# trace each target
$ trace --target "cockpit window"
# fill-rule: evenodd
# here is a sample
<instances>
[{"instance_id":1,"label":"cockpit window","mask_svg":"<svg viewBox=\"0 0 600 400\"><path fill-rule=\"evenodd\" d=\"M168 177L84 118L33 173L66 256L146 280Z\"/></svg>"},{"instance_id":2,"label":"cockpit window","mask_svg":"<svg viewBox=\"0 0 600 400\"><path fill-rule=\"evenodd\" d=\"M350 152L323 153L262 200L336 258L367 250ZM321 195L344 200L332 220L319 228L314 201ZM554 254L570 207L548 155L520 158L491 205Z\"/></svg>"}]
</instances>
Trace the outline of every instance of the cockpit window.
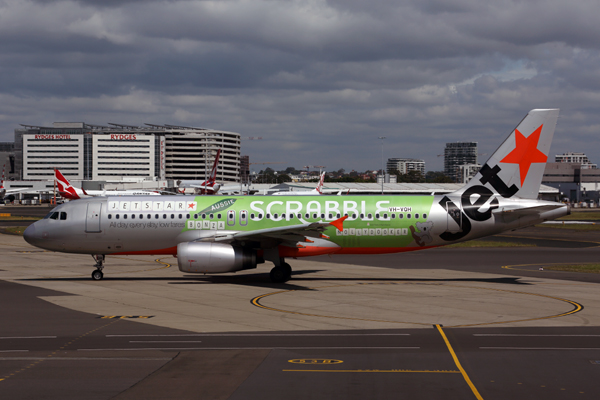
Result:
<instances>
[{"instance_id":1,"label":"cockpit window","mask_svg":"<svg viewBox=\"0 0 600 400\"><path fill-rule=\"evenodd\" d=\"M67 213L65 212L60 212L60 220L67 220Z\"/></svg>"},{"instance_id":2,"label":"cockpit window","mask_svg":"<svg viewBox=\"0 0 600 400\"><path fill-rule=\"evenodd\" d=\"M57 220L59 216L59 212L52 212L49 216L50 220L51 219Z\"/></svg>"}]
</instances>

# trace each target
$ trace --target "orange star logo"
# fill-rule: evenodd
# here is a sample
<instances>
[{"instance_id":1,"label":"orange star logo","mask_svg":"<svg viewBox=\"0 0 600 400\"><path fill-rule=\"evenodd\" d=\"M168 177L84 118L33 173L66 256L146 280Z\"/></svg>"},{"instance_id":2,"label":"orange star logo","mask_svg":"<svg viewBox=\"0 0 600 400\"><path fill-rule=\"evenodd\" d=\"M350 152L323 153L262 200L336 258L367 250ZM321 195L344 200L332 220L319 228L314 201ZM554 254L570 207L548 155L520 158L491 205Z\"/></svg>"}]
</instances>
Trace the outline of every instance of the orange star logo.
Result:
<instances>
[{"instance_id":1,"label":"orange star logo","mask_svg":"<svg viewBox=\"0 0 600 400\"><path fill-rule=\"evenodd\" d=\"M515 130L516 134L516 148L499 162L518 164L520 173L521 187L522 187L532 163L545 163L547 160L547 156L538 149L537 147L543 125L540 125L527 139L519 130Z\"/></svg>"}]
</instances>

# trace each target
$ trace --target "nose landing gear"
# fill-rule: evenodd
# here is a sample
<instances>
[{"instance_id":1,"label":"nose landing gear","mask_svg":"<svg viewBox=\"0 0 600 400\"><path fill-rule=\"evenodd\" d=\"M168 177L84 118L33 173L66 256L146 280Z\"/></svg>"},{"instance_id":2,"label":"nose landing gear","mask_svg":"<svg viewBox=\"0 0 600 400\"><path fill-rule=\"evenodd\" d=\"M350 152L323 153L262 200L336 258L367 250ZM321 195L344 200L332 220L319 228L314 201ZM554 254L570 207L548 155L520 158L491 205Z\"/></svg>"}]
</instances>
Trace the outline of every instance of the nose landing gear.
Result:
<instances>
[{"instance_id":1,"label":"nose landing gear","mask_svg":"<svg viewBox=\"0 0 600 400\"><path fill-rule=\"evenodd\" d=\"M92 279L97 281L103 279L103 274L102 269L104 268L103 264L105 259L105 255L101 254L97 255L92 255L92 256L96 262L96 264L94 265L97 269L93 271L91 275Z\"/></svg>"}]
</instances>

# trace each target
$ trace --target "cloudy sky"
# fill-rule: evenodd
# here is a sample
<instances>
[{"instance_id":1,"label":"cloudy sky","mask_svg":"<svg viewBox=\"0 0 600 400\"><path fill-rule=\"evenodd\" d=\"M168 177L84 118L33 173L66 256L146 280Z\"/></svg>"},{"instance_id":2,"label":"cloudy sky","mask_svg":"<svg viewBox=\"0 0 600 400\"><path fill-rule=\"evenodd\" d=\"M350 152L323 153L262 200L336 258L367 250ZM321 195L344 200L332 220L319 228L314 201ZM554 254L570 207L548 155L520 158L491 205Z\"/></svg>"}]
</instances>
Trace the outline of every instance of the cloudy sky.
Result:
<instances>
[{"instance_id":1,"label":"cloudy sky","mask_svg":"<svg viewBox=\"0 0 600 400\"><path fill-rule=\"evenodd\" d=\"M551 155L568 151L586 152L593 162L600 163L600 7L597 0L497 0L490 2L471 0L190 1L112 0L69 1L0 0L0 141L11 141L17 124L48 125L56 121L81 121L93 124L118 123L140 125L145 123L190 125L239 132L245 137L262 136L262 141L243 141L242 151L254 162L285 162L280 166L326 165L328 170L380 169L382 145L378 137L385 136L383 156L424 158L428 170L443 170L443 147L449 141L478 141L481 153L491 153L526 113L533 108L562 108Z\"/></svg>"}]
</instances>

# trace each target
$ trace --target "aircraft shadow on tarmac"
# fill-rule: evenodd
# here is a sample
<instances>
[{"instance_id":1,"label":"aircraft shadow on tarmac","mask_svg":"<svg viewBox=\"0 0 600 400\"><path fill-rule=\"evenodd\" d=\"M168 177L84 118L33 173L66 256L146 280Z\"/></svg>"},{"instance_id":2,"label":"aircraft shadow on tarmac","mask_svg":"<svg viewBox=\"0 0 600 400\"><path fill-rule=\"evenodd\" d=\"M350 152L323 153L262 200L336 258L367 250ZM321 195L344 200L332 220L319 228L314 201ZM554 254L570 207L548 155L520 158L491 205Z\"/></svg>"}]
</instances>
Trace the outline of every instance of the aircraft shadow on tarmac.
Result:
<instances>
[{"instance_id":1,"label":"aircraft shadow on tarmac","mask_svg":"<svg viewBox=\"0 0 600 400\"><path fill-rule=\"evenodd\" d=\"M347 278L317 277L305 276L314 273L323 272L320 270L304 270L292 272L293 281L285 283L271 283L268 273L259 273L234 276L192 276L188 275L180 277L123 277L113 276L105 277L104 281L134 281L138 282L151 281L166 281L170 284L177 285L212 284L228 284L288 290L318 290L318 288L309 288L302 286L300 282L317 282L321 281L345 283L433 283L456 282L471 282L516 285L531 285L531 283L521 281L522 277L475 278L426 279L412 278ZM20 279L24 281L64 281L86 282L91 280L87 277L39 278Z\"/></svg>"}]
</instances>

